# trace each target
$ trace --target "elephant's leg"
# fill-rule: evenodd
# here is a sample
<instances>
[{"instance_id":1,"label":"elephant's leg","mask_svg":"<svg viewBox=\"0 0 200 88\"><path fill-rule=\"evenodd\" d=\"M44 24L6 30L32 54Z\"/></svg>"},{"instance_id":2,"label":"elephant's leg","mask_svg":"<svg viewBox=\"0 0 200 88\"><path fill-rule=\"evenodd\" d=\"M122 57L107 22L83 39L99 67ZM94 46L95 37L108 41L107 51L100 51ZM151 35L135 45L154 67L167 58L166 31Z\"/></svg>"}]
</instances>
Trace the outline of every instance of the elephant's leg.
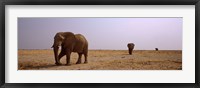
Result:
<instances>
[{"instance_id":1,"label":"elephant's leg","mask_svg":"<svg viewBox=\"0 0 200 88\"><path fill-rule=\"evenodd\" d=\"M81 64L81 61L82 53L78 53L79 57L78 55L78 59L76 63L77 64Z\"/></svg>"},{"instance_id":2,"label":"elephant's leg","mask_svg":"<svg viewBox=\"0 0 200 88\"><path fill-rule=\"evenodd\" d=\"M85 61L84 63L88 63L87 56L89 55L85 54L84 53Z\"/></svg>"},{"instance_id":3,"label":"elephant's leg","mask_svg":"<svg viewBox=\"0 0 200 88\"><path fill-rule=\"evenodd\" d=\"M130 54L132 55L133 48L132 50L131 48Z\"/></svg>"},{"instance_id":4,"label":"elephant's leg","mask_svg":"<svg viewBox=\"0 0 200 88\"><path fill-rule=\"evenodd\" d=\"M58 57L58 64L56 65L61 65L60 59L66 54L62 51L61 51Z\"/></svg>"},{"instance_id":5,"label":"elephant's leg","mask_svg":"<svg viewBox=\"0 0 200 88\"><path fill-rule=\"evenodd\" d=\"M130 52L132 51L129 49L129 54L132 54Z\"/></svg>"},{"instance_id":6,"label":"elephant's leg","mask_svg":"<svg viewBox=\"0 0 200 88\"><path fill-rule=\"evenodd\" d=\"M64 56L61 52L58 57L58 59L56 63L54 64L58 65L61 65L60 58Z\"/></svg>"},{"instance_id":7,"label":"elephant's leg","mask_svg":"<svg viewBox=\"0 0 200 88\"><path fill-rule=\"evenodd\" d=\"M61 65L60 59L65 55L64 50L64 49L63 47L59 55L58 56L57 62L54 64L58 65Z\"/></svg>"},{"instance_id":8,"label":"elephant's leg","mask_svg":"<svg viewBox=\"0 0 200 88\"><path fill-rule=\"evenodd\" d=\"M70 63L70 58L71 52L67 52L66 55L66 65L68 66L72 65Z\"/></svg>"},{"instance_id":9,"label":"elephant's leg","mask_svg":"<svg viewBox=\"0 0 200 88\"><path fill-rule=\"evenodd\" d=\"M132 49L129 49L129 54L132 55Z\"/></svg>"}]
</instances>

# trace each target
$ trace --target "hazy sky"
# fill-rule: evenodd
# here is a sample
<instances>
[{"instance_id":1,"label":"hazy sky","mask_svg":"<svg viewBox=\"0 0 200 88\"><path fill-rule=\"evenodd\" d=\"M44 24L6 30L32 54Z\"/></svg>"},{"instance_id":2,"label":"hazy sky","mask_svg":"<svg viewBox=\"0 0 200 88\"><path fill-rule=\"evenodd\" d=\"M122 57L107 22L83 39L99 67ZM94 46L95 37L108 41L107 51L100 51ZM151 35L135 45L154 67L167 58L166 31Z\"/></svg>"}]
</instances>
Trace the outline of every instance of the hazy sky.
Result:
<instances>
[{"instance_id":1,"label":"hazy sky","mask_svg":"<svg viewBox=\"0 0 200 88\"><path fill-rule=\"evenodd\" d=\"M54 35L58 32L72 32L76 34L80 33L85 36L89 43L89 49L106 49L123 50L127 50L127 43L131 42L135 44L135 50L152 50L158 48L161 50L182 50L182 18L18 18L18 49L50 49L53 44L54 39Z\"/></svg>"}]
</instances>

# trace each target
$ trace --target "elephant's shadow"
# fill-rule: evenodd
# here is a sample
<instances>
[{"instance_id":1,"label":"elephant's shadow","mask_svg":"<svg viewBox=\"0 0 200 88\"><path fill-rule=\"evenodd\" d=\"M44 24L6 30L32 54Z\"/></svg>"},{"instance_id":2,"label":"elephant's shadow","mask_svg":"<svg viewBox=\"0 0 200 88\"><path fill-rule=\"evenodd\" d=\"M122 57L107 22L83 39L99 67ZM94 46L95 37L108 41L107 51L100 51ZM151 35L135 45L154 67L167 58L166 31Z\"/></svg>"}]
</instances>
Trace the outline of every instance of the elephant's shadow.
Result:
<instances>
[{"instance_id":1,"label":"elephant's shadow","mask_svg":"<svg viewBox=\"0 0 200 88\"><path fill-rule=\"evenodd\" d=\"M61 66L67 66L64 64L60 65L56 65L52 64L51 65L47 65L35 66L34 66L30 68L36 69L40 69L49 68ZM28 68L30 67L25 67Z\"/></svg>"},{"instance_id":2,"label":"elephant's shadow","mask_svg":"<svg viewBox=\"0 0 200 88\"><path fill-rule=\"evenodd\" d=\"M123 55L131 55L129 54L120 54Z\"/></svg>"}]
</instances>

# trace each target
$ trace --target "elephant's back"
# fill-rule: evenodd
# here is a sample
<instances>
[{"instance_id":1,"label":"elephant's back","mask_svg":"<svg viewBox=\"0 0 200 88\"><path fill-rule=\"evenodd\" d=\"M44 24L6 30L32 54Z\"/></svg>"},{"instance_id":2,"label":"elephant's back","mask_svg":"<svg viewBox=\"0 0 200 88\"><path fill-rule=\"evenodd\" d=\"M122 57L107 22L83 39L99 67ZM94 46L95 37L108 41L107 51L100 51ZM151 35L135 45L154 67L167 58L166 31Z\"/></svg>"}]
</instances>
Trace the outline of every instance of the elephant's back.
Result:
<instances>
[{"instance_id":1,"label":"elephant's back","mask_svg":"<svg viewBox=\"0 0 200 88\"><path fill-rule=\"evenodd\" d=\"M85 48L89 47L88 46L88 42L84 36L80 34L76 34L75 36L76 40L75 46L73 51L76 52L83 52Z\"/></svg>"},{"instance_id":2,"label":"elephant's back","mask_svg":"<svg viewBox=\"0 0 200 88\"><path fill-rule=\"evenodd\" d=\"M75 36L77 41L80 43L88 44L88 43L86 39L83 35L79 34L76 34Z\"/></svg>"}]
</instances>

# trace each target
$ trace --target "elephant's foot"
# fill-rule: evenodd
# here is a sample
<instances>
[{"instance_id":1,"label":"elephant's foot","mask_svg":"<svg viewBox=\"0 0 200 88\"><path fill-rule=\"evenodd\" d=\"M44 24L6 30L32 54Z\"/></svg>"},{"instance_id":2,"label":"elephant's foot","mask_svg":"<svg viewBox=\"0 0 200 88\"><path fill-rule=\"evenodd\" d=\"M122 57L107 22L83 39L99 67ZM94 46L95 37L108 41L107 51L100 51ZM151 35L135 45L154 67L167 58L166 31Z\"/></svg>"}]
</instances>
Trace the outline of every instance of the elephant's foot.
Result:
<instances>
[{"instance_id":1,"label":"elephant's foot","mask_svg":"<svg viewBox=\"0 0 200 88\"><path fill-rule=\"evenodd\" d=\"M77 61L76 64L81 64L81 61Z\"/></svg>"},{"instance_id":2,"label":"elephant's foot","mask_svg":"<svg viewBox=\"0 0 200 88\"><path fill-rule=\"evenodd\" d=\"M85 61L84 64L87 64L88 62L89 61Z\"/></svg>"},{"instance_id":3,"label":"elephant's foot","mask_svg":"<svg viewBox=\"0 0 200 88\"><path fill-rule=\"evenodd\" d=\"M63 65L60 63L54 63L59 66L59 65Z\"/></svg>"},{"instance_id":4,"label":"elephant's foot","mask_svg":"<svg viewBox=\"0 0 200 88\"><path fill-rule=\"evenodd\" d=\"M67 66L71 66L71 64L64 64Z\"/></svg>"}]
</instances>

